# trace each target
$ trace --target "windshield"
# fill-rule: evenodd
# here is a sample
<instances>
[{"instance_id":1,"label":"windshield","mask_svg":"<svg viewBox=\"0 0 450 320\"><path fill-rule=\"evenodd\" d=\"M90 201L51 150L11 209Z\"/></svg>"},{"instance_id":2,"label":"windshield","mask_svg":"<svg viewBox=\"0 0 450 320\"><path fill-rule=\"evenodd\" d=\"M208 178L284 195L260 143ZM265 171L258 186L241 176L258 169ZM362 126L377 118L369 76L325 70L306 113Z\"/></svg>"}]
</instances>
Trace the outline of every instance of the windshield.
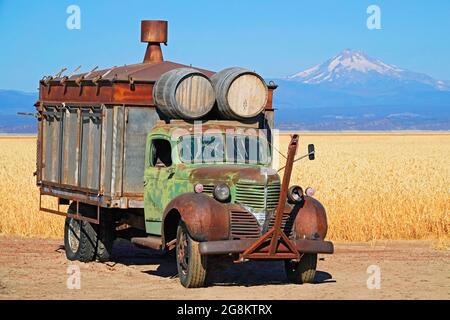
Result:
<instances>
[{"instance_id":1,"label":"windshield","mask_svg":"<svg viewBox=\"0 0 450 320\"><path fill-rule=\"evenodd\" d=\"M182 136L178 145L181 161L189 163L216 163L220 162L233 163L266 164L270 163L270 150L266 138L262 137L242 135L207 134L209 135L190 135Z\"/></svg>"}]
</instances>

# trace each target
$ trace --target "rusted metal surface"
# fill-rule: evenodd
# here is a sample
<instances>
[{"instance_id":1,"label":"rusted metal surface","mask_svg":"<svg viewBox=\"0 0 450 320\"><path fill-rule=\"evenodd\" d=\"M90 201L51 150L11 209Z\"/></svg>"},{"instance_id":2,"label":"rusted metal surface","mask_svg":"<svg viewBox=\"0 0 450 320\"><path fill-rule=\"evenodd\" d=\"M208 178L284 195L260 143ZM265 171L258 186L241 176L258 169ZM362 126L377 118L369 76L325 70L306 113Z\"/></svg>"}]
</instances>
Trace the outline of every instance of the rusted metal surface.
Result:
<instances>
[{"instance_id":1,"label":"rusted metal surface","mask_svg":"<svg viewBox=\"0 0 450 320\"><path fill-rule=\"evenodd\" d=\"M140 246L151 248L157 250L163 249L162 248L162 241L161 237L151 236L147 236L149 237L135 237L131 238L131 242Z\"/></svg>"},{"instance_id":2,"label":"rusted metal surface","mask_svg":"<svg viewBox=\"0 0 450 320\"><path fill-rule=\"evenodd\" d=\"M152 92L154 84L160 77L164 73L173 69L190 67L198 70L208 76L211 76L214 72L207 70L173 62L167 61L152 63L144 63L111 68L97 71L87 74L74 75L68 78L61 84L61 79L55 78L47 84L43 81L40 82L40 101L46 103L50 102L55 103L61 102L74 103L92 103L99 102L107 104L132 104L146 106L154 106ZM75 81L81 77L84 77L79 86ZM107 74L99 80L97 79L104 74Z\"/></svg>"},{"instance_id":3,"label":"rusted metal surface","mask_svg":"<svg viewBox=\"0 0 450 320\"><path fill-rule=\"evenodd\" d=\"M90 203L96 205L96 217L94 218L83 215L80 209L80 201L75 199L71 199L76 203L76 208L75 213L65 212L60 210L61 203L60 198L57 198L57 209L53 209L42 206L42 195L45 195L45 193L41 193L39 199L39 210L45 212L51 213L76 219L77 220L86 221L95 224L100 224L100 207L99 202L95 203L95 202ZM82 203L88 203L87 201Z\"/></svg>"},{"instance_id":4,"label":"rusted metal surface","mask_svg":"<svg viewBox=\"0 0 450 320\"><path fill-rule=\"evenodd\" d=\"M163 56L162 51L160 45L162 43L167 44L167 40L168 32L167 33L168 26L167 21L150 20L146 20L141 22L141 42L146 42L148 44L144 59L144 63L152 63L159 62L163 61Z\"/></svg>"},{"instance_id":5,"label":"rusted metal surface","mask_svg":"<svg viewBox=\"0 0 450 320\"><path fill-rule=\"evenodd\" d=\"M151 42L162 43L167 44L168 38L168 22L163 20L142 20L141 23L141 42Z\"/></svg>"},{"instance_id":6,"label":"rusted metal surface","mask_svg":"<svg viewBox=\"0 0 450 320\"><path fill-rule=\"evenodd\" d=\"M210 255L218 255L232 253L243 253L248 247L252 246L256 243L256 239L246 239L244 240L236 240L214 241L204 242L200 243L199 248L201 254ZM334 251L334 247L332 243L328 241L324 241L301 239L291 241L295 247L296 251L303 253L315 253L332 254ZM282 254L276 256L267 254L269 249L269 247L262 248L259 252L261 259L280 259L285 258L289 259L291 253L289 248L282 244L280 244L276 253Z\"/></svg>"},{"instance_id":7,"label":"rusted metal surface","mask_svg":"<svg viewBox=\"0 0 450 320\"><path fill-rule=\"evenodd\" d=\"M261 231L256 219L251 213L244 210L234 210L230 212L230 238L234 240L235 239L246 239L251 238L255 239L261 237Z\"/></svg>"},{"instance_id":8,"label":"rusted metal surface","mask_svg":"<svg viewBox=\"0 0 450 320\"><path fill-rule=\"evenodd\" d=\"M109 207L111 203L111 197L102 197L100 198L96 195L84 193L78 191L68 190L60 187L56 188L52 188L47 186L41 186L40 191L40 195L47 195L61 198L80 202L90 204L95 206L99 205L103 207Z\"/></svg>"},{"instance_id":9,"label":"rusted metal surface","mask_svg":"<svg viewBox=\"0 0 450 320\"><path fill-rule=\"evenodd\" d=\"M228 211L226 206L218 202L209 196L202 194L198 194L191 192L193 193L185 193L173 199L167 206L163 216L163 224L162 229L164 230L168 215L173 214L177 212L185 223L191 237L197 241L211 241L229 239L229 234L230 224ZM173 239L164 239L165 243Z\"/></svg>"},{"instance_id":10,"label":"rusted metal surface","mask_svg":"<svg viewBox=\"0 0 450 320\"><path fill-rule=\"evenodd\" d=\"M111 84L103 85L97 88L95 85L85 85L80 87L73 83L69 83L65 86L58 83L54 85L50 84L45 87L41 82L40 87L40 101L46 104L51 104L67 102L84 102L88 104L112 103L113 92L113 88Z\"/></svg>"},{"instance_id":11,"label":"rusted metal surface","mask_svg":"<svg viewBox=\"0 0 450 320\"><path fill-rule=\"evenodd\" d=\"M240 261L244 261L250 259L294 259L298 260L300 256L294 245L282 229L283 214L285 209L285 203L289 186L292 170L298 143L298 135L294 133L289 144L285 170L282 181L277 208L276 207L275 221L273 227L254 243L245 250L240 256ZM288 252L284 253L279 252L280 245L284 245L288 250Z\"/></svg>"},{"instance_id":12,"label":"rusted metal surface","mask_svg":"<svg viewBox=\"0 0 450 320\"><path fill-rule=\"evenodd\" d=\"M162 62L163 60L163 56L161 48L159 43L149 42L146 51L144 59L144 63L153 63Z\"/></svg>"},{"instance_id":13,"label":"rusted metal surface","mask_svg":"<svg viewBox=\"0 0 450 320\"><path fill-rule=\"evenodd\" d=\"M203 119L192 121L188 121L175 119L171 120L158 121L158 123L154 126L153 131L159 132L163 134L172 136L176 139L188 132L199 134L201 134L207 131L211 133L230 132L245 132L246 135L251 136L258 136L259 122L252 122L244 123L239 121L210 119Z\"/></svg>"},{"instance_id":14,"label":"rusted metal surface","mask_svg":"<svg viewBox=\"0 0 450 320\"><path fill-rule=\"evenodd\" d=\"M294 229L294 237L297 239L325 239L327 232L327 221L325 209L321 203L317 200L313 198L305 196L304 201L300 204L293 207L291 214L295 216Z\"/></svg>"},{"instance_id":15,"label":"rusted metal surface","mask_svg":"<svg viewBox=\"0 0 450 320\"><path fill-rule=\"evenodd\" d=\"M191 176L191 180L217 180L224 179L225 172L228 179L229 178L235 183L243 179L253 180L261 183L262 187L264 183L264 178L261 174L261 170L258 166L253 167L234 165L222 165L220 166L208 166L200 167L192 171ZM268 181L269 185L274 184L279 181L278 175L268 175ZM245 184L241 182L241 188L245 190Z\"/></svg>"},{"instance_id":16,"label":"rusted metal surface","mask_svg":"<svg viewBox=\"0 0 450 320\"><path fill-rule=\"evenodd\" d=\"M274 90L276 90L278 86L274 83L271 81L268 85L268 98L266 103L265 110L273 111L273 96Z\"/></svg>"},{"instance_id":17,"label":"rusted metal surface","mask_svg":"<svg viewBox=\"0 0 450 320\"><path fill-rule=\"evenodd\" d=\"M153 85L142 83L135 83L132 88L128 83L120 83L120 82L113 85L112 101L116 104L136 105L149 106L154 106L152 91L153 93Z\"/></svg>"}]
</instances>

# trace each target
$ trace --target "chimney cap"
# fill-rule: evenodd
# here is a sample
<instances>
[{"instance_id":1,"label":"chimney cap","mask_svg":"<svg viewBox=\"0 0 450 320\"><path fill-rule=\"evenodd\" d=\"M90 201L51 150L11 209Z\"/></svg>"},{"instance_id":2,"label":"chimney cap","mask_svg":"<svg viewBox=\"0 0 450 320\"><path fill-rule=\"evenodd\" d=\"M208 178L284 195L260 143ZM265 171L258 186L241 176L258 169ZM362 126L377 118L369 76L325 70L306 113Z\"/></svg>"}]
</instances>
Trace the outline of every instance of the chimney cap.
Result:
<instances>
[{"instance_id":1,"label":"chimney cap","mask_svg":"<svg viewBox=\"0 0 450 320\"><path fill-rule=\"evenodd\" d=\"M141 20L141 42L154 43L162 43L166 44L168 40L168 22L164 20Z\"/></svg>"}]
</instances>

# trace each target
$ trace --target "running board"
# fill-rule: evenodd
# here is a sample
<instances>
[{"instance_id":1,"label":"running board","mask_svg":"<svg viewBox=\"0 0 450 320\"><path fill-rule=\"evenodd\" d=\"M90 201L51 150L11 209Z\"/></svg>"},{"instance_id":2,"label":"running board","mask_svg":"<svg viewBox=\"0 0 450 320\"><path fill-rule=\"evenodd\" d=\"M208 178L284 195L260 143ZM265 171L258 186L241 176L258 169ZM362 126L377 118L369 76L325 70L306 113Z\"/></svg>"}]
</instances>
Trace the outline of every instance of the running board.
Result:
<instances>
[{"instance_id":1,"label":"running board","mask_svg":"<svg viewBox=\"0 0 450 320\"><path fill-rule=\"evenodd\" d=\"M131 242L134 244L138 246L146 247L158 250L162 250L162 238L157 236L149 236L147 237L135 237L131 238Z\"/></svg>"}]
</instances>

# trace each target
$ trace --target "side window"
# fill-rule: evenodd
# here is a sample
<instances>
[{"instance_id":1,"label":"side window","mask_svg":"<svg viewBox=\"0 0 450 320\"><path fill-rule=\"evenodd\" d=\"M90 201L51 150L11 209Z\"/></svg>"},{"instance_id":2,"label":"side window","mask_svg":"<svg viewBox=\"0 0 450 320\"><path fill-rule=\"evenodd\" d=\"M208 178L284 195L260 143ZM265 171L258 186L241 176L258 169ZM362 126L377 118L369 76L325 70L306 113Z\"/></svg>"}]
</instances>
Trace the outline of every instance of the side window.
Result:
<instances>
[{"instance_id":1,"label":"side window","mask_svg":"<svg viewBox=\"0 0 450 320\"><path fill-rule=\"evenodd\" d=\"M157 167L169 167L172 165L171 150L171 145L169 141L164 139L153 139L151 143L150 157L149 162L150 166Z\"/></svg>"}]
</instances>

